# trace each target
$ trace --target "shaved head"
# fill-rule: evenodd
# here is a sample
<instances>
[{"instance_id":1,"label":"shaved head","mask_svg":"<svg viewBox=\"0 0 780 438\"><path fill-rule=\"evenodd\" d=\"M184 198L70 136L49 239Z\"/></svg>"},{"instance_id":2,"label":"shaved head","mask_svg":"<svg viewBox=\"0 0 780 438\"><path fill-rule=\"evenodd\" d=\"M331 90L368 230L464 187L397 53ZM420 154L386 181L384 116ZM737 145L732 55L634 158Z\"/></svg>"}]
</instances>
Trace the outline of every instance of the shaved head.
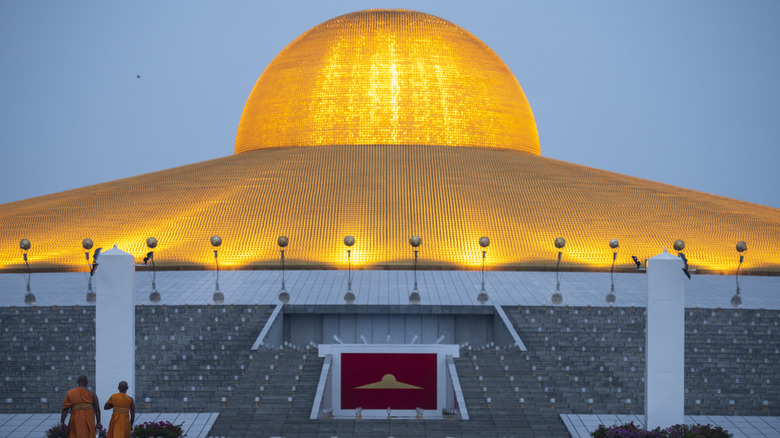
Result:
<instances>
[{"instance_id":1,"label":"shaved head","mask_svg":"<svg viewBox=\"0 0 780 438\"><path fill-rule=\"evenodd\" d=\"M128 388L128 383L125 381L120 381L118 387L119 390L123 392L127 390Z\"/></svg>"},{"instance_id":2,"label":"shaved head","mask_svg":"<svg viewBox=\"0 0 780 438\"><path fill-rule=\"evenodd\" d=\"M84 375L80 375L77 379L77 383L80 385L85 386L88 384L88 378Z\"/></svg>"}]
</instances>

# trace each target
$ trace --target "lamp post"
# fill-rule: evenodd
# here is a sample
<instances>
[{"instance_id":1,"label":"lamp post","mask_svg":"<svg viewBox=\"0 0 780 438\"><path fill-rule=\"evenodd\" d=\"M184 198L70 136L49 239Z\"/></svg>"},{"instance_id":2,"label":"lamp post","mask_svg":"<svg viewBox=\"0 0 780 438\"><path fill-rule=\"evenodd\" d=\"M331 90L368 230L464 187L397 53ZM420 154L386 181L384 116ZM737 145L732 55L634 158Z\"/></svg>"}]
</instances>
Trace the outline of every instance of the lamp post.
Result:
<instances>
[{"instance_id":1,"label":"lamp post","mask_svg":"<svg viewBox=\"0 0 780 438\"><path fill-rule=\"evenodd\" d=\"M562 250L566 244L565 238L559 237L554 240L554 246L559 250L557 254L556 275L556 292L552 295L551 300L554 305L561 304L563 298L560 292L559 270L560 264L562 257Z\"/></svg>"},{"instance_id":2,"label":"lamp post","mask_svg":"<svg viewBox=\"0 0 780 438\"><path fill-rule=\"evenodd\" d=\"M215 249L213 249L216 268L215 291L213 295L213 300L215 304L220 304L224 303L224 296L219 287L219 274L218 251L218 247L222 244L222 240L220 236L215 235L211 237L210 242Z\"/></svg>"},{"instance_id":3,"label":"lamp post","mask_svg":"<svg viewBox=\"0 0 780 438\"><path fill-rule=\"evenodd\" d=\"M92 278L97 270L98 264L97 260L101 253L102 247L95 249L92 255L92 263L89 262L90 256L89 251L93 246L93 242L90 238L85 238L82 242L82 246L85 251L85 256L88 265L90 269L88 282L87 289L87 294L86 298L87 302L96 302L96 295L93 290L92 283L91 285Z\"/></svg>"},{"instance_id":4,"label":"lamp post","mask_svg":"<svg viewBox=\"0 0 780 438\"><path fill-rule=\"evenodd\" d=\"M612 239L609 241L609 245L613 250L612 262L610 274L611 274L611 286L610 293L607 295L606 300L607 303L612 304L616 302L615 288L614 269L616 261L617 255L617 248L619 247L619 243L617 239Z\"/></svg>"},{"instance_id":5,"label":"lamp post","mask_svg":"<svg viewBox=\"0 0 780 438\"><path fill-rule=\"evenodd\" d=\"M152 264L152 271L153 273L151 287L152 287L152 291L149 296L150 301L155 303L160 301L161 297L159 293L156 288L156 267L154 257L154 249L158 244L158 240L154 237L149 237L146 241L147 247L152 250L148 252L146 257L144 259L144 264L151 260Z\"/></svg>"},{"instance_id":6,"label":"lamp post","mask_svg":"<svg viewBox=\"0 0 780 438\"><path fill-rule=\"evenodd\" d=\"M286 289L285 284L285 252L284 248L289 244L289 239L285 236L278 236L277 243L280 248L280 255L282 275L281 278L281 287L280 292L278 297L279 301L285 304L289 302L290 296Z\"/></svg>"},{"instance_id":7,"label":"lamp post","mask_svg":"<svg viewBox=\"0 0 780 438\"><path fill-rule=\"evenodd\" d=\"M355 243L355 238L350 235L344 237L343 244L347 247L348 267L348 288L346 293L344 299L347 304L354 304L356 297L352 290L352 283L351 260L351 248Z\"/></svg>"},{"instance_id":8,"label":"lamp post","mask_svg":"<svg viewBox=\"0 0 780 438\"><path fill-rule=\"evenodd\" d=\"M483 248L482 253L482 261L481 290L477 298L478 301L483 304L487 302L489 298L486 292L485 287L485 270L484 272L485 265L486 253L486 249L490 244L490 240L488 236L483 236L478 241L479 245Z\"/></svg>"},{"instance_id":9,"label":"lamp post","mask_svg":"<svg viewBox=\"0 0 780 438\"><path fill-rule=\"evenodd\" d=\"M418 236L412 236L409 240L410 245L414 248L414 284L413 291L409 297L410 304L420 304L421 298L418 289L417 273L418 255L418 249L422 242L422 239Z\"/></svg>"},{"instance_id":10,"label":"lamp post","mask_svg":"<svg viewBox=\"0 0 780 438\"><path fill-rule=\"evenodd\" d=\"M736 249L739 254L739 263L735 278L736 280L736 291L734 296L732 297L731 302L732 306L737 307L742 306L741 289L741 283L739 275L740 270L741 266L744 261L744 257L743 252L747 251L747 246L745 241L739 241L736 245Z\"/></svg>"},{"instance_id":11,"label":"lamp post","mask_svg":"<svg viewBox=\"0 0 780 438\"><path fill-rule=\"evenodd\" d=\"M90 264L90 254L89 250L93 247L94 243L90 238L86 238L82 240L82 246L85 251L85 258L88 266L90 270L90 275L88 281L86 298L87 302L96 302L96 294L94 293L91 281L94 274L93 266L96 266L97 262L96 261L97 254L99 254L98 250L95 250L95 254L96 254L94 262Z\"/></svg>"},{"instance_id":12,"label":"lamp post","mask_svg":"<svg viewBox=\"0 0 780 438\"><path fill-rule=\"evenodd\" d=\"M35 295L31 291L30 283L31 277L31 270L28 261L28 252L31 247L31 242L25 238L20 240L20 248L22 251L22 257L27 269L26 289L25 296L25 304L32 305L36 303L36 299Z\"/></svg>"}]
</instances>

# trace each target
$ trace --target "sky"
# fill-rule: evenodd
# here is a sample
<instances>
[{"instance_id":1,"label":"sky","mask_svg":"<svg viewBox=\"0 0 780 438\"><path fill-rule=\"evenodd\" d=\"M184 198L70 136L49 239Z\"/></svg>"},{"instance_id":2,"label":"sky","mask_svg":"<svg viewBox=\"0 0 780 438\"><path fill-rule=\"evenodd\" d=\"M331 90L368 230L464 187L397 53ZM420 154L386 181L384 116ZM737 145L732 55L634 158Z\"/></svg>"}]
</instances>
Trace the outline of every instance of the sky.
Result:
<instances>
[{"instance_id":1,"label":"sky","mask_svg":"<svg viewBox=\"0 0 780 438\"><path fill-rule=\"evenodd\" d=\"M292 40L315 25L342 14L369 8L402 8L431 13L465 28L492 48L516 76L535 113L543 156L651 180L779 208L780 120L780 1L587 1L322 1L300 2L219 1L140 1L128 2L0 2L0 204L231 155L241 111L256 80L271 60Z\"/></svg>"}]
</instances>

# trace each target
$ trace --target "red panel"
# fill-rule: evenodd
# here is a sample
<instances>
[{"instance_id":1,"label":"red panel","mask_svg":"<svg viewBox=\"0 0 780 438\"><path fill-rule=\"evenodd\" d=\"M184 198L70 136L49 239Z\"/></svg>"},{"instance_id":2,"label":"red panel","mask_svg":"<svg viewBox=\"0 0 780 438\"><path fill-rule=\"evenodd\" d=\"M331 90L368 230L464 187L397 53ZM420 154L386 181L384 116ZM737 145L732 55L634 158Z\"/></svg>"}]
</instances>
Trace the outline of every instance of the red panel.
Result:
<instances>
[{"instance_id":1,"label":"red panel","mask_svg":"<svg viewBox=\"0 0 780 438\"><path fill-rule=\"evenodd\" d=\"M366 409L414 409L418 407L434 411L437 407L437 381L436 354L376 353L342 353L341 358L341 388L342 394L341 409L353 409L359 407ZM368 384L369 388L358 388ZM387 377L391 374L395 379Z\"/></svg>"}]
</instances>

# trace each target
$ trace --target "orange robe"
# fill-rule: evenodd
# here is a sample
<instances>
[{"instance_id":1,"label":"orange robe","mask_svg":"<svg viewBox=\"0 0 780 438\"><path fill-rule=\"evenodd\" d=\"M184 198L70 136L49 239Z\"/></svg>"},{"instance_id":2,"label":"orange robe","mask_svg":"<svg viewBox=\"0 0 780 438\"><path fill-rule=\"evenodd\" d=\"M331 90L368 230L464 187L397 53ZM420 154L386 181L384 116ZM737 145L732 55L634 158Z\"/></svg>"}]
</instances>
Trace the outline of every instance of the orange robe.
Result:
<instances>
[{"instance_id":1,"label":"orange robe","mask_svg":"<svg viewBox=\"0 0 780 438\"><path fill-rule=\"evenodd\" d=\"M113 405L113 411L107 434L107 438L129 438L131 433L130 414L130 408L132 404L132 398L122 393L116 393L111 396L107 402Z\"/></svg>"},{"instance_id":2,"label":"orange robe","mask_svg":"<svg viewBox=\"0 0 780 438\"><path fill-rule=\"evenodd\" d=\"M69 433L69 438L95 438L95 414L93 404L93 397L91 392L84 388L78 387L68 391L63 404L62 409L70 408L70 420L68 425Z\"/></svg>"}]
</instances>

